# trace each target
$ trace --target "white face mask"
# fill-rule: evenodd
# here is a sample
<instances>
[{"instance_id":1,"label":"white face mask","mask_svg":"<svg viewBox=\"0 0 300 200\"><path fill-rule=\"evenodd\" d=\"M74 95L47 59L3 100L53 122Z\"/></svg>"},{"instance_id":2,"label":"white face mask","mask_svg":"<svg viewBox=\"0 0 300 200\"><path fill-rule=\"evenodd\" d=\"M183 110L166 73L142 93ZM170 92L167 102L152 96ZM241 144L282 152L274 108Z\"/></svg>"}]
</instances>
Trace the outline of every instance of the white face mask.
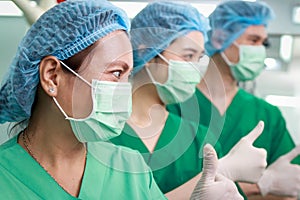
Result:
<instances>
[{"instance_id":1,"label":"white face mask","mask_svg":"<svg viewBox=\"0 0 300 200\"><path fill-rule=\"evenodd\" d=\"M87 142L106 141L121 134L124 126L131 113L132 104L131 91L131 83L121 83L117 82L101 81L93 79L91 84L86 80L67 66L62 62L60 63L79 78L86 83L91 87L92 93L93 109L91 113L87 118L81 119L75 119L68 116L67 115L57 101L55 97L53 97L54 101L65 117L67 119L70 121L72 129L75 135L80 142Z\"/></svg>"},{"instance_id":2,"label":"white face mask","mask_svg":"<svg viewBox=\"0 0 300 200\"><path fill-rule=\"evenodd\" d=\"M162 55L158 54L163 60L169 64L168 69L168 77L167 81L163 84L159 83L160 82L155 81L151 73L146 66L146 70L150 78L155 85L160 98L164 104L171 104L183 102L189 98L195 93L196 85L200 82L201 78L199 67L199 63L195 63L182 61L177 61L171 60L169 61L165 58Z\"/></svg>"}]
</instances>

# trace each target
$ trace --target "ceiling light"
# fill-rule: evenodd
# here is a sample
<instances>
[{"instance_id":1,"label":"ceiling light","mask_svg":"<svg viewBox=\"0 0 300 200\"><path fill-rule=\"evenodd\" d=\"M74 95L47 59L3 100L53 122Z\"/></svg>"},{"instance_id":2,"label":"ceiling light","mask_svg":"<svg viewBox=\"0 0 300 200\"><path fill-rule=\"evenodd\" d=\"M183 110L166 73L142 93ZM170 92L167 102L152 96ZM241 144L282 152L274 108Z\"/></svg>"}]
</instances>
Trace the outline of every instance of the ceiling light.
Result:
<instances>
[{"instance_id":1,"label":"ceiling light","mask_svg":"<svg viewBox=\"0 0 300 200\"><path fill-rule=\"evenodd\" d=\"M281 35L280 42L280 56L285 62L289 62L291 59L292 53L293 41L293 37L290 35L283 35L282 37Z\"/></svg>"},{"instance_id":2,"label":"ceiling light","mask_svg":"<svg viewBox=\"0 0 300 200\"><path fill-rule=\"evenodd\" d=\"M293 9L293 15L292 19L293 23L300 24L300 6L298 5L299 6L295 6Z\"/></svg>"}]
</instances>

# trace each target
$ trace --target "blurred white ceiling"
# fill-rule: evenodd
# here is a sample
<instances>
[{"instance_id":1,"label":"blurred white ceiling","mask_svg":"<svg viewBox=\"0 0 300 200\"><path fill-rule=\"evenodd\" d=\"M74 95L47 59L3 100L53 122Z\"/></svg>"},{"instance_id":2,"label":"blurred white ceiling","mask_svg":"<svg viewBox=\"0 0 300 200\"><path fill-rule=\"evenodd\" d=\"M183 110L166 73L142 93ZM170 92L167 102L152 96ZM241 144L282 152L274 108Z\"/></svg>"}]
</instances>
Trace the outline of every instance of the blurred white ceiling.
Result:
<instances>
[{"instance_id":1,"label":"blurred white ceiling","mask_svg":"<svg viewBox=\"0 0 300 200\"><path fill-rule=\"evenodd\" d=\"M294 59L300 57L300 24L295 24L293 21L293 16L295 8L299 7L298 14L300 19L300 0L263 0L267 3L274 9L276 15L276 19L271 22L268 28L270 35L271 47L268 51L268 57L269 57L278 61L278 63L282 63L281 70L285 71L288 69L290 60L286 62L282 61L282 54L283 54L280 50L284 44L284 53L287 54L289 50L291 53L290 57ZM114 4L123 8L128 14L131 18L135 16L147 3L153 0L109 0ZM223 1L221 0L189 0L185 2L189 2L192 3L202 13L207 16L213 11L217 4ZM281 35L287 35L293 38L291 47L288 47L287 44L281 41ZM1 5L5 2L9 3L12 10L16 9L16 16L22 16L22 12L17 10L17 7L13 5L12 1L8 1L0 0L0 5ZM40 0L33 0L33 2L40 3ZM4 7L0 6L0 11L4 9ZM8 11L10 9L5 9L4 11Z\"/></svg>"}]
</instances>

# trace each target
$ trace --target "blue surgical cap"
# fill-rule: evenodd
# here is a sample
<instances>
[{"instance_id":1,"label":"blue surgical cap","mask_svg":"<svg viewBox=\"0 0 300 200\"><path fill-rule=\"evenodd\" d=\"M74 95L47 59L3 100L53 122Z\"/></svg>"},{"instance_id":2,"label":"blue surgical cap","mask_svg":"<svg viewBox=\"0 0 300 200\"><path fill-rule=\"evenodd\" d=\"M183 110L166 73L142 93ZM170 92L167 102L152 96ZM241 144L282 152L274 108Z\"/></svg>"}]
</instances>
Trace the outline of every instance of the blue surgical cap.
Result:
<instances>
[{"instance_id":1,"label":"blue surgical cap","mask_svg":"<svg viewBox=\"0 0 300 200\"><path fill-rule=\"evenodd\" d=\"M163 51L176 39L187 34L192 31L198 31L202 32L205 39L208 26L208 20L203 15L199 13L197 9L185 2L158 1L150 3L133 19L131 24L132 28L130 33L131 35L131 40L133 48L134 62L134 67L133 74L134 74L141 70L146 63Z\"/></svg>"},{"instance_id":2,"label":"blue surgical cap","mask_svg":"<svg viewBox=\"0 0 300 200\"><path fill-rule=\"evenodd\" d=\"M236 39L240 37L249 26L256 25L262 25L267 26L268 22L275 17L273 12L270 7L266 4L262 2L231 1L228 1L217 6L217 7L209 17L209 20L211 29L208 33L208 40L205 45L206 52L210 57L216 53L222 52L232 44Z\"/></svg>"},{"instance_id":3,"label":"blue surgical cap","mask_svg":"<svg viewBox=\"0 0 300 200\"><path fill-rule=\"evenodd\" d=\"M96 0L70 0L57 5L42 15L37 21L28 31L19 46L16 55L2 84L0 90L0 123L9 122L18 122L29 118L31 114L31 110L35 97L37 86L39 82L39 63L45 56L52 55L56 57L60 60L65 60L78 53L94 43L101 38L114 31L121 30L129 31L130 22L125 13L125 12L106 1Z\"/></svg>"}]
</instances>

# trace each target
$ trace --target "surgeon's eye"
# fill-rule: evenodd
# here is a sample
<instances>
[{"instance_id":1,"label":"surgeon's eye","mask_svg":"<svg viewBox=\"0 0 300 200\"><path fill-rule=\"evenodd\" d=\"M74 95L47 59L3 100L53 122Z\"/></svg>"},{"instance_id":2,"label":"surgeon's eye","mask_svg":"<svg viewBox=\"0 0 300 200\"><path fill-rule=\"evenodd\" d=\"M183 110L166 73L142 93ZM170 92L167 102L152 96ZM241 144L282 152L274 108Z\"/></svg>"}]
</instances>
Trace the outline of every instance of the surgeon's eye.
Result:
<instances>
[{"instance_id":1,"label":"surgeon's eye","mask_svg":"<svg viewBox=\"0 0 300 200\"><path fill-rule=\"evenodd\" d=\"M183 56L184 60L186 61L190 61L194 58L194 54L187 54Z\"/></svg>"},{"instance_id":2,"label":"surgeon's eye","mask_svg":"<svg viewBox=\"0 0 300 200\"><path fill-rule=\"evenodd\" d=\"M117 78L119 79L121 77L121 73L123 72L119 71L114 71L112 74Z\"/></svg>"},{"instance_id":3,"label":"surgeon's eye","mask_svg":"<svg viewBox=\"0 0 300 200\"><path fill-rule=\"evenodd\" d=\"M202 59L205 57L205 54L203 54L199 56L197 60L199 63L201 60Z\"/></svg>"}]
</instances>

